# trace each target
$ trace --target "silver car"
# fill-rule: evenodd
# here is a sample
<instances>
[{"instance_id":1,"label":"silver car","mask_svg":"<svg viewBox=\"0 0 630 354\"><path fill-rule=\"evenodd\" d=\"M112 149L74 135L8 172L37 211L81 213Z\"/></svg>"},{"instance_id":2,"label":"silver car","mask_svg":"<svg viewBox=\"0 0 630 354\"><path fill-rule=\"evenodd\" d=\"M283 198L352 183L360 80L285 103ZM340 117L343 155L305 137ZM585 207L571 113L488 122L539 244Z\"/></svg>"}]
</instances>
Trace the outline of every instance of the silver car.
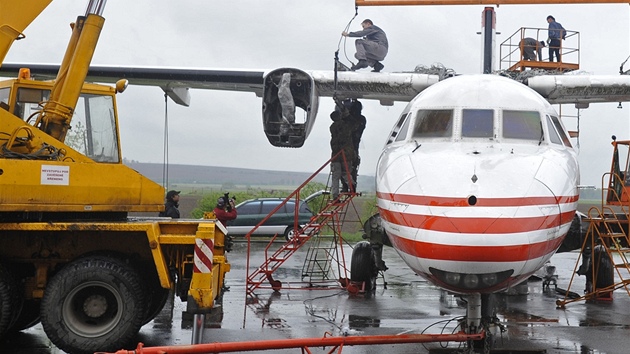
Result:
<instances>
[{"instance_id":1,"label":"silver car","mask_svg":"<svg viewBox=\"0 0 630 354\"><path fill-rule=\"evenodd\" d=\"M227 222L228 235L246 235L271 212L283 202L285 198L259 198L244 201L236 206L237 214L237 219ZM276 234L283 235L286 240L290 240L294 235L295 215L295 200L291 199L265 221L265 223L256 229L252 235L260 235L271 236ZM308 208L307 202L314 198L323 194L328 194L328 191L319 191L300 201L298 212L298 225L302 226L308 223L314 215L312 211Z\"/></svg>"}]
</instances>

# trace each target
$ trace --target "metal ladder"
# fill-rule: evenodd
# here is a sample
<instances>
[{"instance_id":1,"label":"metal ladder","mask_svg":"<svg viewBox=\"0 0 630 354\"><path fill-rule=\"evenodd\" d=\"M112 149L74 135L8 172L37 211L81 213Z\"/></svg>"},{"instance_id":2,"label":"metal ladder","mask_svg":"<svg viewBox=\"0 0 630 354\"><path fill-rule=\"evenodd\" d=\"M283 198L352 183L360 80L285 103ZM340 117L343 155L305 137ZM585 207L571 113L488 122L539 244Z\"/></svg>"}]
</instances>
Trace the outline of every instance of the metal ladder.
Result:
<instances>
[{"instance_id":1,"label":"metal ladder","mask_svg":"<svg viewBox=\"0 0 630 354\"><path fill-rule=\"evenodd\" d=\"M265 249L265 261L258 268L248 275L247 282L247 294L253 296L256 289L263 287L264 283L268 282L271 287L274 291L279 291L282 287L282 283L273 278L273 273L286 261L311 239L320 233L321 229L331 224L338 224L341 214L343 214L348 204L356 194L354 193L341 193L339 198L327 204L318 214L311 218L311 221L299 229L291 240L287 241L275 251L271 250L277 235L273 237Z\"/></svg>"},{"instance_id":2,"label":"metal ladder","mask_svg":"<svg viewBox=\"0 0 630 354\"><path fill-rule=\"evenodd\" d=\"M345 267L345 262L339 261L343 254L343 247L342 228L346 220L348 208L352 204L352 199L355 195L342 193L340 198L344 198L342 202L334 201L329 201L332 203L337 203L337 209L335 213L325 229L331 233L318 233L309 244L309 246L302 270L302 281L308 280L309 286L313 287L320 283L326 282L332 280L337 280L341 281L341 274L345 275L349 271ZM336 273L333 265L337 265ZM331 278L337 274L337 279Z\"/></svg>"},{"instance_id":3,"label":"metal ladder","mask_svg":"<svg viewBox=\"0 0 630 354\"><path fill-rule=\"evenodd\" d=\"M312 217L308 223L297 227L293 238L287 241L274 251L274 242L279 239L277 234L271 238L264 251L265 261L250 274L249 269L249 250L247 264L248 273L246 281L246 294L253 298L255 289L271 287L274 291L278 291L284 287L281 282L273 278L274 272L313 237L319 238L322 228L329 227L333 229L338 228L338 240L337 245L341 252L336 249L333 253L329 248L330 254L338 255L338 262L340 269L339 280L342 286L347 285L348 271L345 265L345 258L342 251L341 234L341 224L348 205L357 194L353 189L348 192L342 193L334 200L328 200L318 214ZM330 159L297 189L290 195L264 219L258 224L261 225L291 198L296 197L295 207L299 207L299 198L300 190L307 184L333 160ZM257 226L245 237L249 240L252 233L256 230ZM321 270L330 269L324 264Z\"/></svg>"},{"instance_id":4,"label":"metal ladder","mask_svg":"<svg viewBox=\"0 0 630 354\"><path fill-rule=\"evenodd\" d=\"M630 238L627 231L629 216L628 208L621 203L621 198L617 189L611 186L607 188L602 188L602 192L608 202L616 200L620 212L616 212L613 208L602 204L601 208L593 207L589 209L588 216L589 227L581 249L581 254L577 261L564 299L556 301L558 307L563 308L566 304L583 300L611 300L613 291L623 287L630 297L630 262L628 261L630 252ZM586 274L590 279L590 283L583 296L576 296L570 289L581 261L591 261L590 274ZM601 263L601 257L607 257L617 276L617 280L606 286L598 288L596 284L599 276L598 268ZM620 179L618 175L613 175L613 179ZM626 220L618 218L622 215Z\"/></svg>"}]
</instances>

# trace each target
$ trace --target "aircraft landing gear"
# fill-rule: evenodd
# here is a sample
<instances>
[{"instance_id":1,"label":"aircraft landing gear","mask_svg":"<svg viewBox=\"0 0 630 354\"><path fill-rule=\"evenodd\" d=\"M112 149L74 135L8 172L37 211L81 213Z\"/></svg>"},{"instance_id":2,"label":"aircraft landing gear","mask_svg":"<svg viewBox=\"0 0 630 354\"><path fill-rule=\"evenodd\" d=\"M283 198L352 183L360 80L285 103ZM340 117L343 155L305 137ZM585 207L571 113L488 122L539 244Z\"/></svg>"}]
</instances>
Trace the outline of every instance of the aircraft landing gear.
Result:
<instances>
[{"instance_id":1,"label":"aircraft landing gear","mask_svg":"<svg viewBox=\"0 0 630 354\"><path fill-rule=\"evenodd\" d=\"M484 333L483 339L476 341L468 341L468 349L470 353L489 353L495 344L496 338L496 333L501 333L505 331L505 327L501 324L494 314L494 294L471 294L463 297L467 305L466 317L460 323L461 330L467 334L473 334Z\"/></svg>"}]
</instances>

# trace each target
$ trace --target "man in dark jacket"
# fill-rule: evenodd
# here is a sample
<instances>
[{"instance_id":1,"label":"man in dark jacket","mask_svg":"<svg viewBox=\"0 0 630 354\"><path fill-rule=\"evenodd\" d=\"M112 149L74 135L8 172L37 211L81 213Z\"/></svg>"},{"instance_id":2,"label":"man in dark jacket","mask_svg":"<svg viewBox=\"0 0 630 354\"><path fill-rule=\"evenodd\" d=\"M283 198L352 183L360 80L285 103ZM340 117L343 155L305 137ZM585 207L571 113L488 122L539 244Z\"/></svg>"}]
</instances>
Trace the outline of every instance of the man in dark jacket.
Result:
<instances>
[{"instance_id":1,"label":"man in dark jacket","mask_svg":"<svg viewBox=\"0 0 630 354\"><path fill-rule=\"evenodd\" d=\"M366 126L366 119L362 114L362 105L360 101L354 99L349 102L349 115L346 119L351 128L352 143L354 151L353 153L354 159L351 165L351 176L354 183L351 190L352 192L356 192L358 173L358 169L360 164L359 147L363 132ZM350 190L348 186L342 181L343 189L344 193Z\"/></svg>"},{"instance_id":2,"label":"man in dark jacket","mask_svg":"<svg viewBox=\"0 0 630 354\"><path fill-rule=\"evenodd\" d=\"M165 210L158 215L162 217L180 218L180 212L178 209L179 195L181 191L170 190L166 195Z\"/></svg>"},{"instance_id":3,"label":"man in dark jacket","mask_svg":"<svg viewBox=\"0 0 630 354\"><path fill-rule=\"evenodd\" d=\"M341 179L346 186L353 185L350 168L355 160L354 151L354 146L352 140L352 127L350 123L347 119L349 112L348 107L340 108L337 106L330 116L333 121L330 127L331 138L330 142L332 163L331 161L331 192L333 200L339 196L339 184ZM342 150L344 154L339 154Z\"/></svg>"},{"instance_id":4,"label":"man in dark jacket","mask_svg":"<svg viewBox=\"0 0 630 354\"><path fill-rule=\"evenodd\" d=\"M363 30L355 32L342 32L342 36L347 37L363 37L363 39L359 39L355 41L356 51L355 56L358 62L350 68L353 71L364 68L373 67L373 72L379 72L385 67L380 61L384 60L388 52L388 41L385 32L377 26L373 25L373 23L370 19L366 19L361 23Z\"/></svg>"},{"instance_id":5,"label":"man in dark jacket","mask_svg":"<svg viewBox=\"0 0 630 354\"><path fill-rule=\"evenodd\" d=\"M558 62L562 61L561 60L560 47L561 49L561 40L565 39L566 35L566 31L560 23L556 22L552 15L547 16L549 41L549 61L553 63L554 52Z\"/></svg>"}]
</instances>

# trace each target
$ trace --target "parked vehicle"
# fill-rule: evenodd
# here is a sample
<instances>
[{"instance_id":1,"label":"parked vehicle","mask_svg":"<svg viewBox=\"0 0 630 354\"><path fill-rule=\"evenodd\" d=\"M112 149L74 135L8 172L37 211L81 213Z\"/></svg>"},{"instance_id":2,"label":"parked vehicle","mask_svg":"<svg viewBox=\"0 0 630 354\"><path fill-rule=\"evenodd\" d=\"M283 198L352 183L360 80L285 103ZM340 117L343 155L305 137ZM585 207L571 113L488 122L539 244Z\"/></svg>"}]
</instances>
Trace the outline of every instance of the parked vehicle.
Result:
<instances>
[{"instance_id":1,"label":"parked vehicle","mask_svg":"<svg viewBox=\"0 0 630 354\"><path fill-rule=\"evenodd\" d=\"M270 213L283 202L285 198L258 198L244 201L236 206L237 214L237 218L227 223L228 234L233 236L240 235L246 235ZM253 235L266 236L283 235L286 240L290 240L294 234L296 201L291 199L271 216L266 222L255 230ZM300 201L298 212L298 224L303 225L308 223L314 215L307 203L311 200L323 194L329 193L323 190L312 194Z\"/></svg>"}]
</instances>

